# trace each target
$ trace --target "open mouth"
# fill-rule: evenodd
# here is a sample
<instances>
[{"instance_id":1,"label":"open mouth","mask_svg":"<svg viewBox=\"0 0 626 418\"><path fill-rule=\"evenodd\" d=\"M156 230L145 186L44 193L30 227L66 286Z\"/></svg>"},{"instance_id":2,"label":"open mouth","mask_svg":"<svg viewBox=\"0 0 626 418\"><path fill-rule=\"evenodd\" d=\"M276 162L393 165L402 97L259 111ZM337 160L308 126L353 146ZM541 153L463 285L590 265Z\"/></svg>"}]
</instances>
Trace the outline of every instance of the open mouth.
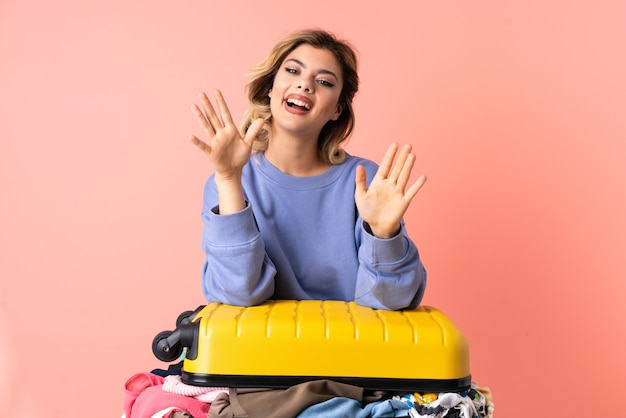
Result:
<instances>
[{"instance_id":1,"label":"open mouth","mask_svg":"<svg viewBox=\"0 0 626 418\"><path fill-rule=\"evenodd\" d=\"M289 107L296 107L300 109L308 111L311 107L311 105L300 100L292 98L288 98L286 102Z\"/></svg>"}]
</instances>

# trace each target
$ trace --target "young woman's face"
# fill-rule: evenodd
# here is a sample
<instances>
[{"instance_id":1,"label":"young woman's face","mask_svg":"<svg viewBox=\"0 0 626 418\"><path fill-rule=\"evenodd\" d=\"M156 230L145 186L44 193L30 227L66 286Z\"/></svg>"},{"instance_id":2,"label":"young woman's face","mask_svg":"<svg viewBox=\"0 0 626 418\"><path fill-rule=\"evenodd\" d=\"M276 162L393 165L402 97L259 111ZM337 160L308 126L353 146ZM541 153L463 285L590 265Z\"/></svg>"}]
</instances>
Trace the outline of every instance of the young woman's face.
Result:
<instances>
[{"instance_id":1,"label":"young woman's face","mask_svg":"<svg viewBox=\"0 0 626 418\"><path fill-rule=\"evenodd\" d=\"M270 105L273 119L273 123L286 130L304 135L311 134L317 136L325 124L331 120L335 120L340 116L342 108L338 102L343 86L341 68L335 57L330 51L313 47L307 44L303 44L298 47L287 56L281 65L274 79L274 83L270 92Z\"/></svg>"}]
</instances>

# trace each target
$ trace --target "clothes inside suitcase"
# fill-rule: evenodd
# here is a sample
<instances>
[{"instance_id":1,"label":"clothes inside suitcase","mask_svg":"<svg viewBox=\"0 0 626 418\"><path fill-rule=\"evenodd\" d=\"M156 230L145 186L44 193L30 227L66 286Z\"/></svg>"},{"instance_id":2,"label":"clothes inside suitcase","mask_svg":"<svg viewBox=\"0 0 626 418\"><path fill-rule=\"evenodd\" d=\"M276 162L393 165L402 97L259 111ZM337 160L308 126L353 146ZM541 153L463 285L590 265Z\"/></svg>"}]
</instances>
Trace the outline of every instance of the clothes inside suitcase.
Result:
<instances>
[{"instance_id":1,"label":"clothes inside suitcase","mask_svg":"<svg viewBox=\"0 0 626 418\"><path fill-rule=\"evenodd\" d=\"M413 310L393 311L376 310L358 305L353 302L331 301L293 301L282 300L267 302L258 306L242 307L213 303L180 314L175 331L162 331L153 340L153 354L162 361L174 361L185 351L182 373L184 383L200 386L257 387L284 388L303 382L319 379L327 379L375 390L440 392L463 391L470 388L469 349L464 335L444 313L433 307L421 306Z\"/></svg>"}]
</instances>

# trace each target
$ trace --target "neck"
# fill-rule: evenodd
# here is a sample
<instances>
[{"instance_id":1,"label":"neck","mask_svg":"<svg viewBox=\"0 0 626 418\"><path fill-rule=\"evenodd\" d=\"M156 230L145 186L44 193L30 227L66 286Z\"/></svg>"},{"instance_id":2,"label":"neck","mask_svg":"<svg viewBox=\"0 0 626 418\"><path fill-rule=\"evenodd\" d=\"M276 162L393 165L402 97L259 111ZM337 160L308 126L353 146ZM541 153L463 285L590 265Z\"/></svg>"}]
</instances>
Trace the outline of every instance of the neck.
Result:
<instances>
[{"instance_id":1,"label":"neck","mask_svg":"<svg viewBox=\"0 0 626 418\"><path fill-rule=\"evenodd\" d=\"M274 131L268 143L268 148L264 151L265 158L274 166L285 173L290 175L303 177L317 175L322 173L328 169L330 165L322 161L317 150L317 138L308 140L283 133L276 135Z\"/></svg>"}]
</instances>

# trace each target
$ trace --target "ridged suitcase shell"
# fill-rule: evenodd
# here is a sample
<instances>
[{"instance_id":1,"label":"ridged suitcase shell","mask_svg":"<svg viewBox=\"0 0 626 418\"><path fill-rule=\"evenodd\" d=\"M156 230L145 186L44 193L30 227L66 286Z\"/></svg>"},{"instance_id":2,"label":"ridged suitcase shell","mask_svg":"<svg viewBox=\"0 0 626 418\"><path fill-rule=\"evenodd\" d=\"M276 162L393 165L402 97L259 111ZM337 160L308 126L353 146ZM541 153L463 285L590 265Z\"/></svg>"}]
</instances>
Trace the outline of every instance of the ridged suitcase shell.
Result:
<instances>
[{"instance_id":1,"label":"ridged suitcase shell","mask_svg":"<svg viewBox=\"0 0 626 418\"><path fill-rule=\"evenodd\" d=\"M303 301L269 301L259 306L243 307L212 303L205 306L190 319L197 327L197 338L183 363L182 379L185 383L202 386L255 387L288 387L305 381L317 379L330 379L371 389L423 391L460 391L470 387L469 352L466 338L447 316L433 307L421 306L414 310L390 311L371 309L352 302L307 300Z\"/></svg>"}]
</instances>

